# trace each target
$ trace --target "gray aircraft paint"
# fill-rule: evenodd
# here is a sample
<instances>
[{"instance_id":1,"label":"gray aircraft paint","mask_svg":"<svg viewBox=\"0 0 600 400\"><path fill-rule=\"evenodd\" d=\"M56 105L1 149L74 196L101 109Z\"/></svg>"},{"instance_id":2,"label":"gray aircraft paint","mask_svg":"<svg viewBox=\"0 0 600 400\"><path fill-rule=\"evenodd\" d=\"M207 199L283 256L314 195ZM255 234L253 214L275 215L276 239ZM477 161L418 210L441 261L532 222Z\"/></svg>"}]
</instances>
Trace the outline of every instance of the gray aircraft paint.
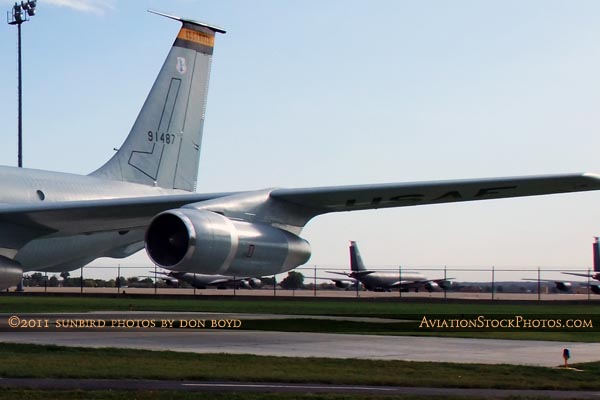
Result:
<instances>
[{"instance_id":1,"label":"gray aircraft paint","mask_svg":"<svg viewBox=\"0 0 600 400\"><path fill-rule=\"evenodd\" d=\"M0 167L2 182L15 190L5 191L0 199L1 203L36 202L64 202L180 194L195 190L199 159L215 33L225 33L222 29L183 22L183 25L125 142L113 157L103 166L86 177L75 175ZM26 230L14 236L12 243L0 250L0 254L13 258L23 266L24 270L57 271L76 269L99 257L123 258L143 249L144 229L133 229L119 232L99 232L93 235L71 235L65 240L64 230L54 238L51 230L47 238L30 241L32 235ZM14 247L22 246L17 253Z\"/></svg>"},{"instance_id":2,"label":"gray aircraft paint","mask_svg":"<svg viewBox=\"0 0 600 400\"><path fill-rule=\"evenodd\" d=\"M394 288L403 289L437 289L438 284L445 280L441 279L431 280L419 272L403 271L399 267L398 271L390 272L385 271L368 270L365 266L359 251L357 243L351 240L349 248L351 273L344 273L329 271L330 273L334 273L340 275L345 275L353 281L341 279L333 279L334 282L343 282L354 283L355 280L360 282L363 286L369 290L376 290L380 289L385 290Z\"/></svg>"},{"instance_id":3,"label":"gray aircraft paint","mask_svg":"<svg viewBox=\"0 0 600 400\"><path fill-rule=\"evenodd\" d=\"M158 277L158 279L162 279L171 284L175 281L182 281L187 283L198 289L204 289L211 286L222 287L258 288L262 287L262 283L259 278L249 277L237 277L232 275L202 274L172 271L167 273L163 272L158 272L157 275L163 275L163 277Z\"/></svg>"},{"instance_id":4,"label":"gray aircraft paint","mask_svg":"<svg viewBox=\"0 0 600 400\"><path fill-rule=\"evenodd\" d=\"M242 260L253 240L251 236L241 236L232 264L215 270L224 274L244 276L271 275L291 269L307 260L308 243L299 237L290 245L285 245L282 237L294 238L314 216L332 212L492 199L594 190L600 189L600 176L593 174L577 174L347 186L289 189L270 188L246 192L212 193L193 193L196 183L210 69L215 33L225 33L222 29L194 21L171 17L180 21L183 25L139 115L123 145L108 162L88 176L0 166L0 289L20 271L66 271L78 268L99 257L127 257L144 247L144 234L155 217L168 210L214 213L230 220L241 228L245 223L257 236L255 254L257 263L250 257ZM202 266L195 266L195 272L203 272Z\"/></svg>"},{"instance_id":5,"label":"gray aircraft paint","mask_svg":"<svg viewBox=\"0 0 600 400\"><path fill-rule=\"evenodd\" d=\"M195 190L208 91L209 76L213 51L215 32L226 32L184 22L180 31L126 141L113 157L103 166L91 174L92 176L191 191Z\"/></svg>"}]
</instances>

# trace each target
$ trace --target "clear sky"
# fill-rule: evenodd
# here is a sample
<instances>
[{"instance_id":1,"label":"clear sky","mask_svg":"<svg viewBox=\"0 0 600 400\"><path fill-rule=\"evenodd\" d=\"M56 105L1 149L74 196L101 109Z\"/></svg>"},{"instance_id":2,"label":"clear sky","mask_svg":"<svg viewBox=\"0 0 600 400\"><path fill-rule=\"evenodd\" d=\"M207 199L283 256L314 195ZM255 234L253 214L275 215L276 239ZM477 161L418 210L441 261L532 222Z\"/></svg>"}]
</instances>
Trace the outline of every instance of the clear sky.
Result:
<instances>
[{"instance_id":1,"label":"clear sky","mask_svg":"<svg viewBox=\"0 0 600 400\"><path fill-rule=\"evenodd\" d=\"M391 1L175 0L39 0L37 15L23 26L24 88L24 163L26 167L87 174L102 164L125 139L179 29L179 23L147 13L150 8L209 22L229 31L217 37L197 189L206 192L281 187L299 187L600 171L600 1ZM505 266L587 268L591 262L591 236L600 234L600 193L586 193L334 214L319 217L310 222L302 235L312 243L313 255L309 265L346 267L348 261L348 240L357 240L366 263L375 266ZM0 93L0 164L16 165L16 27L0 24L0 73L3 78ZM14 2L0 0L6 12Z\"/></svg>"}]
</instances>

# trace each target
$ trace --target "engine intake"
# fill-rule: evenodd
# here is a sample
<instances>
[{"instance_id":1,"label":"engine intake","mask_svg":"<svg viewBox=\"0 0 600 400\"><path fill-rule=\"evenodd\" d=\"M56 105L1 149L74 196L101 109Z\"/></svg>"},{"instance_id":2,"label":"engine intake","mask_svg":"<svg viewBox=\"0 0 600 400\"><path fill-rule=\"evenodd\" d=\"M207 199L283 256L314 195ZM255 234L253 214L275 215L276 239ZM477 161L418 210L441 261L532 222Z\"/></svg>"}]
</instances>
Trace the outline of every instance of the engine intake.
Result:
<instances>
[{"instance_id":1,"label":"engine intake","mask_svg":"<svg viewBox=\"0 0 600 400\"><path fill-rule=\"evenodd\" d=\"M570 282L566 282L558 281L554 283L557 289L558 290L564 292L568 291L571 289L572 285Z\"/></svg>"},{"instance_id":2,"label":"engine intake","mask_svg":"<svg viewBox=\"0 0 600 400\"><path fill-rule=\"evenodd\" d=\"M145 240L147 254L153 262L166 269L207 274L224 274L244 276L261 276L274 274L290 270L308 261L310 254L310 247L307 241L287 231L264 224L231 220L224 216L210 211L181 208L164 212L155 217L147 229Z\"/></svg>"},{"instance_id":3,"label":"engine intake","mask_svg":"<svg viewBox=\"0 0 600 400\"><path fill-rule=\"evenodd\" d=\"M1 256L0 257L0 290L4 290L9 288L18 284L22 278L23 272L21 265L17 262L11 259Z\"/></svg>"}]
</instances>

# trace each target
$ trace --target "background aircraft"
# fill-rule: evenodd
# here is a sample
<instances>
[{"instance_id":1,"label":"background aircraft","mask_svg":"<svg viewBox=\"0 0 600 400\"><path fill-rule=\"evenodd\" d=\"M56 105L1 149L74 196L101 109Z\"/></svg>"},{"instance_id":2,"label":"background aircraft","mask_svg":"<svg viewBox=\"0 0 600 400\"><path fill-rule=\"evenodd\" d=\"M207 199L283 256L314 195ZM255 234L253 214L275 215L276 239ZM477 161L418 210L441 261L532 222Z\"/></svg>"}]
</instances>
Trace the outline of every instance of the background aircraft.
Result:
<instances>
[{"instance_id":1,"label":"background aircraft","mask_svg":"<svg viewBox=\"0 0 600 400\"><path fill-rule=\"evenodd\" d=\"M585 277L599 282L590 282L589 285L590 290L595 294L600 294L600 250L599 239L598 237L594 237L594 241L592 246L593 252L593 273L561 272L564 274ZM564 292L571 290L576 285L580 286L583 285L587 285L587 281L586 283L580 281L578 282L555 280L540 279L539 282L549 282L554 283L557 290ZM536 281L538 279L525 279L523 280Z\"/></svg>"},{"instance_id":2,"label":"background aircraft","mask_svg":"<svg viewBox=\"0 0 600 400\"><path fill-rule=\"evenodd\" d=\"M182 26L147 98L126 140L105 164L87 176L22 168L0 167L0 288L10 287L20 280L24 271L60 272L79 268L99 257L124 258L145 248L152 263L173 271L234 276L269 276L290 270L306 262L311 254L309 242L299 236L306 224L315 216L335 212L446 203L595 190L600 189L600 178L593 174L575 174L341 186L314 187L294 189L269 188L260 190L211 193L195 193L207 98L210 67L217 33L226 33L223 29L196 21L163 15L181 22Z\"/></svg>"},{"instance_id":3,"label":"background aircraft","mask_svg":"<svg viewBox=\"0 0 600 400\"><path fill-rule=\"evenodd\" d=\"M430 291L444 289L448 289L451 285L448 279L427 279L422 273L398 270L393 272L387 272L371 270L367 270L363 262L357 245L355 241L351 241L349 246L351 272L347 273L328 271L330 273L344 275L351 279L332 279L338 287L347 288L359 281L367 290L380 291L388 291L392 289L397 289L405 291L412 289L416 291L423 289Z\"/></svg>"},{"instance_id":4,"label":"background aircraft","mask_svg":"<svg viewBox=\"0 0 600 400\"><path fill-rule=\"evenodd\" d=\"M157 279L162 279L169 285L177 286L181 282L185 282L198 289L205 289L211 286L219 288L228 288L232 287L250 289L257 289L262 287L262 282L260 278L248 277L237 277L221 275L215 275L197 274L186 272L169 271L171 272L157 272Z\"/></svg>"}]
</instances>

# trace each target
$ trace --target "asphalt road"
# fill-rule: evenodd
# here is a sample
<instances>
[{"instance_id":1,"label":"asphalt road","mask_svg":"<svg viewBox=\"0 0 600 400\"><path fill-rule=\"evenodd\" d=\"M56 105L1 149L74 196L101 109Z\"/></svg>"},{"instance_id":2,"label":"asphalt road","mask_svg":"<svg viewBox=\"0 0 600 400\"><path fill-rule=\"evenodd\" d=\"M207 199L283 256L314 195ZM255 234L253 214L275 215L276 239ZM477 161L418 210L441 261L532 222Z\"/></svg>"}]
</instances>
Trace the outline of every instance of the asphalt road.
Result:
<instances>
[{"instance_id":1,"label":"asphalt road","mask_svg":"<svg viewBox=\"0 0 600 400\"><path fill-rule=\"evenodd\" d=\"M563 364L562 354L563 348L569 348L571 355L570 363L600 361L600 343L594 343L504 340L432 337L387 336L255 331L207 329L195 330L171 330L80 331L58 331L50 332L26 331L2 332L0 338L2 342L45 344L68 346L100 348L106 347L205 353L251 354L275 356L344 358L470 363L532 365L552 367Z\"/></svg>"}]
</instances>

